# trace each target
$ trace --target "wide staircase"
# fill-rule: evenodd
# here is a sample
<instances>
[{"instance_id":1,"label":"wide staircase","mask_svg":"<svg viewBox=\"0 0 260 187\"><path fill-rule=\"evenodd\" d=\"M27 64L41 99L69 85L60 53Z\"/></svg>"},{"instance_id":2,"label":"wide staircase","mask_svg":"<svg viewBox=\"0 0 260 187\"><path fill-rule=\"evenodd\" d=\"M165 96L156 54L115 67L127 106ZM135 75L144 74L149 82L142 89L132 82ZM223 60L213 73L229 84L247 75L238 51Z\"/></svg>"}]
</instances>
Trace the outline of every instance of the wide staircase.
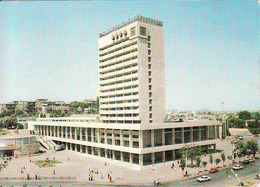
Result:
<instances>
[{"instance_id":1,"label":"wide staircase","mask_svg":"<svg viewBox=\"0 0 260 187\"><path fill-rule=\"evenodd\" d=\"M43 147L47 150L58 150L58 145L51 140L51 139L44 136L38 136L38 139L37 140L42 146Z\"/></svg>"}]
</instances>

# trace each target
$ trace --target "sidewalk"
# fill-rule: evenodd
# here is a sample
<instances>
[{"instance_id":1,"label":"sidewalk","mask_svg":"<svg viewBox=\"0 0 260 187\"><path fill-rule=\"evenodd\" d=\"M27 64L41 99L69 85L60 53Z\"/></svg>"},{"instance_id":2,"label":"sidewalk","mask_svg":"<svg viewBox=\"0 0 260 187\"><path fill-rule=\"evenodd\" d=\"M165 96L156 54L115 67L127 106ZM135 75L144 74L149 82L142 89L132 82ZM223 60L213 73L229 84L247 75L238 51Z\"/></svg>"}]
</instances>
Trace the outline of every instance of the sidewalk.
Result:
<instances>
[{"instance_id":1,"label":"sidewalk","mask_svg":"<svg viewBox=\"0 0 260 187\"><path fill-rule=\"evenodd\" d=\"M52 152L50 151L45 154L34 156L30 158L26 157L22 157L8 162L8 166L1 171L0 173L1 178L8 177L10 178L15 177L21 178L22 177L27 178L27 173L34 180L35 175L39 176L43 179L45 178L49 179L53 178L53 179L62 177L65 178L76 178L77 181L84 182L106 184L110 183L109 180L109 176L111 176L113 184L129 184L136 185L153 184L153 180L159 180L163 183L167 183L176 180L183 179L184 174L180 167L178 166L177 161L171 162L164 164L157 164L153 166L147 166L142 171L138 171L114 164L116 162L112 160L106 162L88 157L83 154L68 151ZM197 176L199 171L209 170L212 167L216 167L214 162L212 166L209 162L209 155L205 156L201 156L202 161L207 161L208 163L206 167L194 168L188 168L187 170L191 177ZM56 164L56 167L38 168L40 167L29 161L44 160L48 157L51 161L55 156L55 160L61 161L61 164ZM226 141L219 141L221 148L224 148L227 152L231 150L229 142L225 140ZM220 158L220 153L213 154L213 161L216 158ZM89 181L89 176L93 176L93 181ZM21 173L21 168L25 167L24 173ZM174 162L174 169L170 168ZM232 154L226 153L226 157ZM226 160L226 164L232 161ZM218 165L222 166L222 162Z\"/></svg>"}]
</instances>

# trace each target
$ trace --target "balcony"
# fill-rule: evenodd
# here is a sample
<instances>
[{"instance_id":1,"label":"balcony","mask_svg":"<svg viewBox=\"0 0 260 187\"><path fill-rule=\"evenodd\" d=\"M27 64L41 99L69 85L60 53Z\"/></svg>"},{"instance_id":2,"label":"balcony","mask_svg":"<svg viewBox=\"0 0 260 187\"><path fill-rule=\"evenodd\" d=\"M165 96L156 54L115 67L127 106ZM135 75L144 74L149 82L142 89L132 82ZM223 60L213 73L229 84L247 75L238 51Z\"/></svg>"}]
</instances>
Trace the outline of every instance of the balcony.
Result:
<instances>
[{"instance_id":1,"label":"balcony","mask_svg":"<svg viewBox=\"0 0 260 187\"><path fill-rule=\"evenodd\" d=\"M138 72L128 75L119 77L117 77L110 79L100 81L100 84L105 84L114 82L118 81L122 81L126 79L131 79L139 77L138 76Z\"/></svg>"},{"instance_id":2,"label":"balcony","mask_svg":"<svg viewBox=\"0 0 260 187\"><path fill-rule=\"evenodd\" d=\"M101 91L100 96L110 96L124 94L135 93L139 91L138 88L138 87L136 88L126 89L118 90L107 92L102 92ZM113 99L111 98L101 98L99 99L105 102L106 102L106 99Z\"/></svg>"},{"instance_id":3,"label":"balcony","mask_svg":"<svg viewBox=\"0 0 260 187\"><path fill-rule=\"evenodd\" d=\"M139 106L139 102L133 102L135 103L132 102L130 103L123 103L111 104L103 105L105 104L100 105L100 109L109 108L114 108L129 107L138 107Z\"/></svg>"},{"instance_id":4,"label":"balcony","mask_svg":"<svg viewBox=\"0 0 260 187\"><path fill-rule=\"evenodd\" d=\"M103 91L107 90L120 88L127 87L131 86L138 85L138 80L134 81L131 81L123 83L111 85L105 86L100 87L100 91Z\"/></svg>"},{"instance_id":5,"label":"balcony","mask_svg":"<svg viewBox=\"0 0 260 187\"><path fill-rule=\"evenodd\" d=\"M101 79L113 76L122 74L127 73L134 72L132 71L137 71L138 70L138 66L134 66L136 67L130 67L126 69L124 69L117 71L112 72L100 75L99 76L100 80Z\"/></svg>"},{"instance_id":6,"label":"balcony","mask_svg":"<svg viewBox=\"0 0 260 187\"><path fill-rule=\"evenodd\" d=\"M102 62L98 65L100 66L104 66L112 64L118 62L128 59L130 59L136 57L137 57L138 53L138 51L134 51L136 52L132 52L128 54L124 55L121 56L104 62Z\"/></svg>"}]
</instances>

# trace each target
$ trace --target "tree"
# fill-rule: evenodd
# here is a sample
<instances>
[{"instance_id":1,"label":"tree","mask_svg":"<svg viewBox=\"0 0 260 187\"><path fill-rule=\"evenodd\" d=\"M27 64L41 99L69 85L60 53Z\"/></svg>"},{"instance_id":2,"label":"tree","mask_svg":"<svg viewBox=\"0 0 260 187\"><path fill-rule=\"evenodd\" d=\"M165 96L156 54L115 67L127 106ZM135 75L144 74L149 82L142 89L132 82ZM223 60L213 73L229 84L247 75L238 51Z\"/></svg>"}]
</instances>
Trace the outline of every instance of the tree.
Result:
<instances>
[{"instance_id":1,"label":"tree","mask_svg":"<svg viewBox=\"0 0 260 187\"><path fill-rule=\"evenodd\" d=\"M217 165L222 161L218 158L216 158L215 161L216 165Z\"/></svg>"},{"instance_id":2,"label":"tree","mask_svg":"<svg viewBox=\"0 0 260 187\"><path fill-rule=\"evenodd\" d=\"M247 145L243 142L242 141L238 141L235 146L237 150L238 150L241 155L241 157L246 155L248 148L247 150Z\"/></svg>"},{"instance_id":3,"label":"tree","mask_svg":"<svg viewBox=\"0 0 260 187\"><path fill-rule=\"evenodd\" d=\"M7 118L4 123L4 127L10 129L11 128L15 128L17 124L17 118L9 117L11 118Z\"/></svg>"},{"instance_id":4,"label":"tree","mask_svg":"<svg viewBox=\"0 0 260 187\"><path fill-rule=\"evenodd\" d=\"M228 160L232 160L232 156L228 156L228 158L227 156Z\"/></svg>"},{"instance_id":5,"label":"tree","mask_svg":"<svg viewBox=\"0 0 260 187\"><path fill-rule=\"evenodd\" d=\"M199 156L197 157L196 158L196 166L199 167L200 167L201 159Z\"/></svg>"},{"instance_id":6,"label":"tree","mask_svg":"<svg viewBox=\"0 0 260 187\"><path fill-rule=\"evenodd\" d=\"M204 167L205 168L207 164L206 160L205 162L204 160L202 163Z\"/></svg>"},{"instance_id":7,"label":"tree","mask_svg":"<svg viewBox=\"0 0 260 187\"><path fill-rule=\"evenodd\" d=\"M184 169L186 165L186 161L182 156L180 163L182 171L184 171Z\"/></svg>"},{"instance_id":8,"label":"tree","mask_svg":"<svg viewBox=\"0 0 260 187\"><path fill-rule=\"evenodd\" d=\"M187 148L189 147L185 146L181 148L180 151L180 152L182 156L186 156L186 152L187 153L187 157L190 161L191 159L191 166L193 166L193 160L198 156L202 155L203 151L203 148L199 146Z\"/></svg>"},{"instance_id":9,"label":"tree","mask_svg":"<svg viewBox=\"0 0 260 187\"><path fill-rule=\"evenodd\" d=\"M258 150L259 150L257 142L254 140L249 140L251 141L247 141L246 148L247 146L247 149L251 151L253 155L254 159L255 157L255 155Z\"/></svg>"},{"instance_id":10,"label":"tree","mask_svg":"<svg viewBox=\"0 0 260 187\"><path fill-rule=\"evenodd\" d=\"M22 129L24 129L24 126L22 124L18 123L16 127L17 130Z\"/></svg>"},{"instance_id":11,"label":"tree","mask_svg":"<svg viewBox=\"0 0 260 187\"><path fill-rule=\"evenodd\" d=\"M252 117L250 112L246 111L241 111L238 113L239 119L247 120L250 120Z\"/></svg>"},{"instance_id":12,"label":"tree","mask_svg":"<svg viewBox=\"0 0 260 187\"><path fill-rule=\"evenodd\" d=\"M223 151L221 154L221 158L223 162L223 166L226 159L225 154Z\"/></svg>"},{"instance_id":13,"label":"tree","mask_svg":"<svg viewBox=\"0 0 260 187\"><path fill-rule=\"evenodd\" d=\"M211 163L211 167L212 167L213 161L213 155L211 153L209 156L209 162Z\"/></svg>"}]
</instances>

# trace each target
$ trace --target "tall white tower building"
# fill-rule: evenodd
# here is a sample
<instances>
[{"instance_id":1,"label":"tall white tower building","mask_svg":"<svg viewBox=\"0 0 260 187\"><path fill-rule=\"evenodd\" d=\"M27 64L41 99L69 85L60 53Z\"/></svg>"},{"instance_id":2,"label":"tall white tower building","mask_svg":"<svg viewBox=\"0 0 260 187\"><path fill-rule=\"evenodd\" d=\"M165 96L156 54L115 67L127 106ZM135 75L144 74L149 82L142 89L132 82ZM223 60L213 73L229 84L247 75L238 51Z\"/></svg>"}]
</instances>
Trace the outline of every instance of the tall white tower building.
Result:
<instances>
[{"instance_id":1,"label":"tall white tower building","mask_svg":"<svg viewBox=\"0 0 260 187\"><path fill-rule=\"evenodd\" d=\"M181 158L180 149L184 146L201 146L205 148L205 153L215 152L216 148L216 139L219 133L218 128L219 122L213 120L174 122L175 121L164 122L165 112L165 78L164 55L164 42L162 22L152 19L139 16L135 16L103 33L100 33L99 42L99 90L100 114L78 117L56 118L38 118L37 121L33 121L28 124L30 130L35 134L40 134L39 140L46 149L53 149L54 143L50 145L46 145L44 139L41 142L41 135L59 145L63 145L68 150L82 153L94 158L101 158L107 161L112 160L120 164L126 165L140 169L143 167L155 164L168 162Z\"/></svg>"},{"instance_id":2,"label":"tall white tower building","mask_svg":"<svg viewBox=\"0 0 260 187\"><path fill-rule=\"evenodd\" d=\"M159 126L163 121L165 113L165 79L164 56L164 42L162 22L152 19L139 16L135 16L122 24L105 32L100 34L99 43L99 77L100 99L100 112L102 123L117 124L141 124L141 126Z\"/></svg>"}]
</instances>

